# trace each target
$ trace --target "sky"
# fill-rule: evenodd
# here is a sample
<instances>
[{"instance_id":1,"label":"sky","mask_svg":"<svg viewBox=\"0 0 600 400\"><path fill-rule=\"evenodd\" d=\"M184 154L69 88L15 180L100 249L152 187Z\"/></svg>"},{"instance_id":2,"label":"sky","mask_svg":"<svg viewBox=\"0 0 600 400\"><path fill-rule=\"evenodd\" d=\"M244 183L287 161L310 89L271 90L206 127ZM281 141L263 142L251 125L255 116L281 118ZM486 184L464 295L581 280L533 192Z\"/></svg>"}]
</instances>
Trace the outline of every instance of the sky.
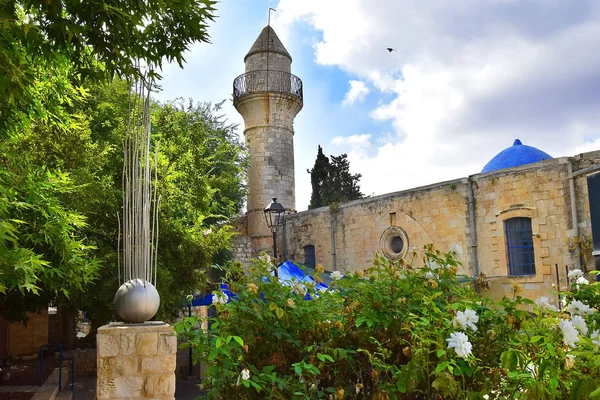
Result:
<instances>
[{"instance_id":1,"label":"sky","mask_svg":"<svg viewBox=\"0 0 600 400\"><path fill-rule=\"evenodd\" d=\"M296 209L300 211L307 209L311 193L309 170L314 164L319 144L327 155L349 154L351 172L363 174L359 184L364 195L379 195L479 173L491 158L519 138L524 144L537 147L555 157L572 155L600 149L600 1L589 0L339 0L225 0L217 4L218 18L209 28L211 44L195 44L187 54L184 70L175 65L165 65L159 101L184 97L198 101L225 102L222 111L229 122L239 124L238 133L242 136L243 120L232 105L232 82L244 69L243 58L267 22L268 7L276 8L271 18L271 24L293 58L292 73L303 79L304 107L294 122Z\"/></svg>"}]
</instances>

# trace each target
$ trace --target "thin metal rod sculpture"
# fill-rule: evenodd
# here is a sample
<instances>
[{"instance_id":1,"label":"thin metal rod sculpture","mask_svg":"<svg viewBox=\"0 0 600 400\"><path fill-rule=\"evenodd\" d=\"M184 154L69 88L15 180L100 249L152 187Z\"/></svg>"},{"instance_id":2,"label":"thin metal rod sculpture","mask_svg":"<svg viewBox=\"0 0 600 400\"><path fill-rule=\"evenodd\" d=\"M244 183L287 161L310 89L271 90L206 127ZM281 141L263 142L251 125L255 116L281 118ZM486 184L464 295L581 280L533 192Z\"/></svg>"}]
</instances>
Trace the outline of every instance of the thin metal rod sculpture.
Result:
<instances>
[{"instance_id":1,"label":"thin metal rod sculpture","mask_svg":"<svg viewBox=\"0 0 600 400\"><path fill-rule=\"evenodd\" d=\"M122 176L123 194L122 242L123 248L123 259L122 268L119 262L119 279L124 279L115 296L115 307L120 317L126 322L140 323L151 319L158 310L160 300L156 287L158 261L156 254L158 242L158 203L157 194L152 185L152 168L156 166L158 151L158 144L154 149L154 156L152 160L151 149L150 95L153 81L146 75L136 81L130 92L129 101L129 117L126 135L123 144L123 152L124 164Z\"/></svg>"}]
</instances>

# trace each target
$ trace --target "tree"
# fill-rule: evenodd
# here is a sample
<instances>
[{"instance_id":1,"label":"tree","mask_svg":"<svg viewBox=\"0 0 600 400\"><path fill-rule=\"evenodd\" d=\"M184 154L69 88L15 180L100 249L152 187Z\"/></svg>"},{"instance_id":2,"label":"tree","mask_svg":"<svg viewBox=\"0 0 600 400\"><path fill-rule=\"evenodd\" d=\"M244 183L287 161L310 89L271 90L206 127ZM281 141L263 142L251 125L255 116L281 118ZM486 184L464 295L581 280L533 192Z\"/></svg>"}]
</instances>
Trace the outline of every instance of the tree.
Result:
<instances>
[{"instance_id":1,"label":"tree","mask_svg":"<svg viewBox=\"0 0 600 400\"><path fill-rule=\"evenodd\" d=\"M339 156L331 156L330 183L331 190L328 204L335 202L345 202L362 198L363 196L358 183L362 175L360 174L350 174L349 170L350 166L347 158L347 154L343 154Z\"/></svg>"},{"instance_id":2,"label":"tree","mask_svg":"<svg viewBox=\"0 0 600 400\"><path fill-rule=\"evenodd\" d=\"M0 273L0 310L12 320L23 319L25 311L44 306L50 300L73 295L96 275L98 264L91 251L104 260L116 261L115 252L109 253L116 229L111 224L115 208L110 208L120 196L114 182L120 141L101 136L106 133L118 136L118 129L106 129L113 119L109 117L92 125L81 109L89 89L101 82L108 82L115 76L130 78L142 75L148 65L160 67L163 60L183 62L183 53L195 41L207 42L206 22L213 19L214 2L189 0L170 2L44 0L0 1L0 64L3 69L0 79ZM22 307L14 307L15 302L22 303ZM100 246L93 250L94 242Z\"/></svg>"},{"instance_id":3,"label":"tree","mask_svg":"<svg viewBox=\"0 0 600 400\"><path fill-rule=\"evenodd\" d=\"M331 156L331 163L328 157L324 155L321 147L319 144L317 156L313 169L307 171L311 176L312 194L309 209L317 208L338 202L339 203L362 198L363 194L360 192L359 181L362 174L351 174L349 170L350 166L346 153L339 156Z\"/></svg>"},{"instance_id":4,"label":"tree","mask_svg":"<svg viewBox=\"0 0 600 400\"><path fill-rule=\"evenodd\" d=\"M329 171L331 167L328 157L323 154L322 148L319 144L317 156L313 169L307 171L311 176L311 181L312 191L309 209L318 208L328 203L323 199L328 197L327 193L328 189L327 185L329 176Z\"/></svg>"},{"instance_id":5,"label":"tree","mask_svg":"<svg viewBox=\"0 0 600 400\"><path fill-rule=\"evenodd\" d=\"M42 115L53 109L37 104L35 87L41 71L47 70L52 71L64 64L70 65L74 70L73 78L80 84L90 80L109 79L116 75L127 78L142 75L144 67L151 65L160 68L164 59L177 62L181 66L184 61L183 54L195 42L208 42L207 22L214 20L215 2L211 0L181 0L176 2L99 0L80 1L76 0L22 0L0 2L0 64L3 68L3 73L0 77L0 133L4 134L18 123L35 114Z\"/></svg>"},{"instance_id":6,"label":"tree","mask_svg":"<svg viewBox=\"0 0 600 400\"><path fill-rule=\"evenodd\" d=\"M161 198L159 211L158 286L162 304L157 319L172 320L178 315L185 295L203 291L208 279L207 272L214 263L221 263L226 259L231 233L226 222L241 209L245 195L244 180L247 155L233 127L218 115L220 105L179 101L152 104L153 138L159 144L158 176L157 189ZM98 270L99 279L87 285L84 291L73 289L68 300L62 296L49 296L44 285L38 294L0 295L0 313L24 316L24 312L46 307L49 301L58 301L63 308L75 304L77 309L85 310L94 327L116 318L113 302L114 295L119 285L117 273L119 228L117 214L122 205L121 188L122 155L121 144L127 123L129 92L128 82L116 80L110 83L93 85L83 100L74 103L71 112L79 123L64 131L41 124L36 125L13 141L12 151L29 160L31 167L65 171L70 177L70 191L63 193L57 201L66 209L86 220L85 226L79 226L79 235L95 247L88 250L88 258L100 260L102 265Z\"/></svg>"}]
</instances>

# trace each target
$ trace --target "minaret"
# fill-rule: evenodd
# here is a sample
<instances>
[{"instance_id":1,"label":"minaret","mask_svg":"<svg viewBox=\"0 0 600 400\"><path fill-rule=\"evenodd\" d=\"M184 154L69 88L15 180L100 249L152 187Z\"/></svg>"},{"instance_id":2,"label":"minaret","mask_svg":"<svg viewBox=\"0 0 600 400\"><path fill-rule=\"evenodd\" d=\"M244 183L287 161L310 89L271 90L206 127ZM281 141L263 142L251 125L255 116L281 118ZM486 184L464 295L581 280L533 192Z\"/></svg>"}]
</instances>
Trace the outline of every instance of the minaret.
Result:
<instances>
[{"instance_id":1,"label":"minaret","mask_svg":"<svg viewBox=\"0 0 600 400\"><path fill-rule=\"evenodd\" d=\"M252 240L253 257L261 251L267 251L270 255L272 247L272 235L266 223L263 210L275 196L286 209L295 210L294 156L293 137L293 120L303 105L302 81L296 76L291 74L291 65L292 59L275 32L270 26L266 26L262 31L245 57L245 73L235 79L233 85L233 99L234 105L243 118L245 127L244 132L246 144L249 150L250 162L248 177L248 196L247 200L248 234Z\"/></svg>"}]
</instances>

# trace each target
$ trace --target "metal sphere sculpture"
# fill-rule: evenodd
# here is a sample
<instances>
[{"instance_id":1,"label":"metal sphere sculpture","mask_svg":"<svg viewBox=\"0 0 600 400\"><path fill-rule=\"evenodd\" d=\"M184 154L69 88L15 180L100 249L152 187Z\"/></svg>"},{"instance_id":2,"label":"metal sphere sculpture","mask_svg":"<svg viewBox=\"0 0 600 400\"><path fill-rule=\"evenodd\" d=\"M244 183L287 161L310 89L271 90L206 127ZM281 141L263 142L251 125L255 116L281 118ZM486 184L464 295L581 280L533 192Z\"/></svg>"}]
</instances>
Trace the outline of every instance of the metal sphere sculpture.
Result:
<instances>
[{"instance_id":1,"label":"metal sphere sculpture","mask_svg":"<svg viewBox=\"0 0 600 400\"><path fill-rule=\"evenodd\" d=\"M160 304L160 298L157 290L151 283L140 279L133 279L122 284L115 296L115 307L118 314L123 320L134 323L142 323L152 318L156 313Z\"/></svg>"},{"instance_id":2,"label":"metal sphere sculpture","mask_svg":"<svg viewBox=\"0 0 600 400\"><path fill-rule=\"evenodd\" d=\"M151 319L156 313L160 304L160 298L156 286L158 227L157 219L159 199L152 185L152 174L158 152L158 145L153 145L150 138L150 94L153 83L147 75L136 82L130 93L130 101L131 107L127 133L123 143L124 166L123 171L123 210L122 225L123 265L118 265L119 279L122 284L116 293L114 301L117 313L125 322L142 323ZM119 247L121 243L121 237L119 237Z\"/></svg>"}]
</instances>

